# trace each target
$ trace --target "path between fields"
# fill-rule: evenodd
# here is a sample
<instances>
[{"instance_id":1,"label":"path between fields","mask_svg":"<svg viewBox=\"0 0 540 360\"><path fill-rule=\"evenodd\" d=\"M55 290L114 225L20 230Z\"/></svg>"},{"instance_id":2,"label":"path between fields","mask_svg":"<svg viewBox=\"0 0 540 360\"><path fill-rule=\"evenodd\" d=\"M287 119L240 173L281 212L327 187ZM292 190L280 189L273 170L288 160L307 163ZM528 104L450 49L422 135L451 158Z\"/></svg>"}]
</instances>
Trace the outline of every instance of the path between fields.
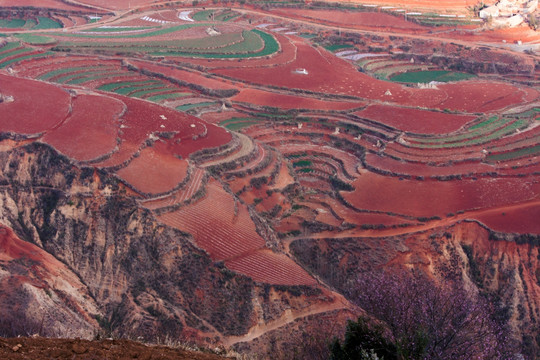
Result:
<instances>
[{"instance_id":1,"label":"path between fields","mask_svg":"<svg viewBox=\"0 0 540 360\"><path fill-rule=\"evenodd\" d=\"M398 236L427 231L436 228L448 226L464 220L468 220L480 222L476 217L483 215L495 214L514 210L525 209L536 206L540 206L540 199L535 199L515 204L485 209L473 210L444 219L431 221L425 224L403 228L396 228L380 230L371 230L353 229L336 234L336 233L323 232L311 235L308 237L314 239L339 238L348 238L352 237L369 238L380 238ZM299 237L283 240L287 249L293 241L306 238L306 236Z\"/></svg>"},{"instance_id":2,"label":"path between fields","mask_svg":"<svg viewBox=\"0 0 540 360\"><path fill-rule=\"evenodd\" d=\"M353 307L342 295L332 292L330 295L334 297L334 301L330 303L316 304L310 306L309 308L296 311L291 309L285 310L282 316L277 319L264 324L258 324L254 326L244 336L231 336L223 338L224 345L228 347L240 342L249 342L269 332L293 322L298 319L313 315L341 309L352 309Z\"/></svg>"}]
</instances>

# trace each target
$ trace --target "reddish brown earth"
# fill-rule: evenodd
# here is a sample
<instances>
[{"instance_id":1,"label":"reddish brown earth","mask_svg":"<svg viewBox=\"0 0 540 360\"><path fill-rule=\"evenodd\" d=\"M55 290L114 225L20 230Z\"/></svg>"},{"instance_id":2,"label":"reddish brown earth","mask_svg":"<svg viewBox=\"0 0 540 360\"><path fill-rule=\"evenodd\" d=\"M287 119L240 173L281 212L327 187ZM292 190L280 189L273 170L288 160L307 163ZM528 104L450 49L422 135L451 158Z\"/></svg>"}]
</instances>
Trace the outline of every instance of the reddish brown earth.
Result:
<instances>
[{"instance_id":1,"label":"reddish brown earth","mask_svg":"<svg viewBox=\"0 0 540 360\"><path fill-rule=\"evenodd\" d=\"M172 347L149 345L133 341L125 340L108 340L92 341L77 339L29 338L0 338L0 357L7 359L26 359L31 360L54 359L109 359L114 360L135 359L142 359L149 360L153 359L178 360L213 360L222 359L225 357L206 353L189 351Z\"/></svg>"},{"instance_id":2,"label":"reddish brown earth","mask_svg":"<svg viewBox=\"0 0 540 360\"><path fill-rule=\"evenodd\" d=\"M497 207L525 201L536 198L540 190L540 182L538 178L513 179L497 178L481 178L477 180L445 181L421 181L392 178L366 172L361 175L353 184L357 191L349 193L343 193L344 198L356 207L361 209L385 211L421 217L442 216L462 210L467 210Z\"/></svg>"},{"instance_id":3,"label":"reddish brown earth","mask_svg":"<svg viewBox=\"0 0 540 360\"><path fill-rule=\"evenodd\" d=\"M358 27L363 29L367 28L375 29L381 31L397 30L407 32L428 32L430 28L416 24L412 22L405 21L402 16L394 16L385 13L371 12L330 11L320 10L298 9L288 9L282 10L271 11L274 13L289 17L310 19L319 22L341 26L345 25L353 27Z\"/></svg>"},{"instance_id":4,"label":"reddish brown earth","mask_svg":"<svg viewBox=\"0 0 540 360\"><path fill-rule=\"evenodd\" d=\"M53 146L59 151L64 154L79 161L86 161L98 158L114 150L117 143L117 135L119 128L119 119L126 106L120 101L106 96L86 95L83 94L76 97L72 100L72 114L62 125L47 133L43 138L44 141Z\"/></svg>"},{"instance_id":5,"label":"reddish brown earth","mask_svg":"<svg viewBox=\"0 0 540 360\"><path fill-rule=\"evenodd\" d=\"M74 11L88 10L88 8L78 5L69 1L55 0L40 0L38 5L35 0L3 0L0 2L0 6L5 7L36 7L65 10ZM99 12L101 11L95 10Z\"/></svg>"},{"instance_id":6,"label":"reddish brown earth","mask_svg":"<svg viewBox=\"0 0 540 360\"><path fill-rule=\"evenodd\" d=\"M59 125L66 119L69 114L69 107L71 103L70 96L66 90L51 84L8 76L0 73L0 94L13 97L14 101L0 103L0 109L2 116L2 121L0 124L0 131L27 134L37 134Z\"/></svg>"},{"instance_id":7,"label":"reddish brown earth","mask_svg":"<svg viewBox=\"0 0 540 360\"><path fill-rule=\"evenodd\" d=\"M400 108L382 105L372 105L361 111L356 113L358 116L383 123L404 131L425 134L441 134L448 133L459 130L465 124L475 118L475 116L469 116L457 115L411 108Z\"/></svg>"}]
</instances>

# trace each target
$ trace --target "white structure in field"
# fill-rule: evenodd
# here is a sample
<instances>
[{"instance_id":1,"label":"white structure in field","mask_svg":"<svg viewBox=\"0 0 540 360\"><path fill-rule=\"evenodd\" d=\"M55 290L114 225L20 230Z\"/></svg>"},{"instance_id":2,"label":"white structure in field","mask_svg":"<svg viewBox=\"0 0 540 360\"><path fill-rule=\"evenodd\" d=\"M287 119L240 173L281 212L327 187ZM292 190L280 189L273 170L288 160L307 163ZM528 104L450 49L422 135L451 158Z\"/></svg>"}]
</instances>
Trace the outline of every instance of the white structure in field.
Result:
<instances>
[{"instance_id":1,"label":"white structure in field","mask_svg":"<svg viewBox=\"0 0 540 360\"><path fill-rule=\"evenodd\" d=\"M497 26L515 27L523 23L527 15L536 11L538 7L538 0L501 0L495 5L493 5L480 10L479 15L481 19L493 19L493 24Z\"/></svg>"}]
</instances>

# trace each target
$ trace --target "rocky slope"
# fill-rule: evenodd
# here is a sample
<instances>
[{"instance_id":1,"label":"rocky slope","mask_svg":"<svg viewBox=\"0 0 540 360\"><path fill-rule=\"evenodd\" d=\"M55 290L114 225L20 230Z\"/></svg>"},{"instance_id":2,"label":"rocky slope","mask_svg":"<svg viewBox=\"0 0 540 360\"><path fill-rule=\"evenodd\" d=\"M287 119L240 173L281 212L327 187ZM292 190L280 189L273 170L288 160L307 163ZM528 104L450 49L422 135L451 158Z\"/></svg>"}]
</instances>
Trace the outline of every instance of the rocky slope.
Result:
<instances>
[{"instance_id":1,"label":"rocky slope","mask_svg":"<svg viewBox=\"0 0 540 360\"><path fill-rule=\"evenodd\" d=\"M259 284L249 278L230 271L221 262L213 262L207 254L193 245L190 235L158 223L150 212L137 205L136 199L113 177L104 172L79 167L46 145L31 143L23 146L4 146L4 151L0 153L0 163L4 165L0 173L0 222L5 226L3 231L10 235L9 226L26 242L15 240L41 256L36 262L38 267L56 273L66 273L72 286L80 288L80 292L65 300L66 304L58 307L56 321L60 321L63 313L73 308L81 310L75 319L84 324L69 326L55 336L78 336L90 338L97 334L113 334L121 336L141 336L148 339L167 336L211 344L224 343L231 345L242 340L249 333L266 332L265 325L270 324L270 330L292 320L325 311L348 307L345 301L322 287L294 287ZM3 267L3 278L8 282L19 278L16 260ZM22 318L32 319L34 306L23 305L17 310ZM33 301L51 311L54 302ZM52 296L62 289L62 283L51 286ZM18 254L20 261L30 262L30 255ZM38 291L41 299L48 299L45 288Z\"/></svg>"}]
</instances>

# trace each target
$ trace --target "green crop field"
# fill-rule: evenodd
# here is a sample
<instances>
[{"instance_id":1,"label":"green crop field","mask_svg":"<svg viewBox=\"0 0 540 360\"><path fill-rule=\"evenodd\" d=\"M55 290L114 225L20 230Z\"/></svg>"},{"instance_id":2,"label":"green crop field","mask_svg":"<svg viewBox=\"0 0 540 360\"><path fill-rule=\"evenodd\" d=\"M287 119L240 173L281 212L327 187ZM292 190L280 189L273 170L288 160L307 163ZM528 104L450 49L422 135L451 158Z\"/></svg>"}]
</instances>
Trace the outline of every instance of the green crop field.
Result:
<instances>
[{"instance_id":1,"label":"green crop field","mask_svg":"<svg viewBox=\"0 0 540 360\"><path fill-rule=\"evenodd\" d=\"M40 80L47 80L57 76L74 72L87 69L90 70L103 70L112 69L115 67L107 66L100 65L92 68L86 67L88 66L81 67L63 68L54 70L46 73L40 76L39 77Z\"/></svg>"},{"instance_id":2,"label":"green crop field","mask_svg":"<svg viewBox=\"0 0 540 360\"><path fill-rule=\"evenodd\" d=\"M131 74L124 72L119 72L112 69L113 70L98 72L97 71L95 75L87 75L80 77L72 78L74 79L64 82L67 84L81 84L95 80L103 79L106 78L110 78L127 77L132 76Z\"/></svg>"},{"instance_id":3,"label":"green crop field","mask_svg":"<svg viewBox=\"0 0 540 360\"><path fill-rule=\"evenodd\" d=\"M113 27L101 27L93 28L85 30L82 30L82 32L121 32L132 31L145 30L158 29L161 27L157 26L141 26L139 27L117 27L119 28Z\"/></svg>"},{"instance_id":4,"label":"green crop field","mask_svg":"<svg viewBox=\"0 0 540 360\"><path fill-rule=\"evenodd\" d=\"M4 19L0 19L0 28L22 28L25 26L26 22L25 20L21 19L14 19L8 20Z\"/></svg>"},{"instance_id":5,"label":"green crop field","mask_svg":"<svg viewBox=\"0 0 540 360\"><path fill-rule=\"evenodd\" d=\"M38 24L32 29L51 29L62 28L63 26L62 24L56 21L46 17L38 17Z\"/></svg>"},{"instance_id":6,"label":"green crop field","mask_svg":"<svg viewBox=\"0 0 540 360\"><path fill-rule=\"evenodd\" d=\"M390 78L390 80L395 82L414 83L428 83L432 81L443 82L447 82L464 80L476 77L476 76L472 74L456 72L437 70L431 71L423 71L407 72L399 74Z\"/></svg>"},{"instance_id":7,"label":"green crop field","mask_svg":"<svg viewBox=\"0 0 540 360\"><path fill-rule=\"evenodd\" d=\"M28 44L33 45L46 45L53 44L57 41L54 38L50 37L43 36L30 34L29 33L26 33L22 34L17 34L14 36Z\"/></svg>"},{"instance_id":8,"label":"green crop field","mask_svg":"<svg viewBox=\"0 0 540 360\"><path fill-rule=\"evenodd\" d=\"M186 24L168 27L161 28L158 30L134 34L102 35L93 34L71 33L58 32L50 33L50 35L66 37L90 38L101 39L99 38L108 39L124 39L152 37L162 35L168 34L188 29L195 27L206 26L211 26L211 24L205 23L198 23L196 24Z\"/></svg>"},{"instance_id":9,"label":"green crop field","mask_svg":"<svg viewBox=\"0 0 540 360\"><path fill-rule=\"evenodd\" d=\"M21 46L21 43L19 42L10 42L8 43L2 47L0 47L0 55L3 53L7 52Z\"/></svg>"},{"instance_id":10,"label":"green crop field","mask_svg":"<svg viewBox=\"0 0 540 360\"><path fill-rule=\"evenodd\" d=\"M540 145L533 146L524 148L499 154L489 155L486 157L486 161L490 162L503 161L511 160L516 159L527 156L535 156L540 155Z\"/></svg>"},{"instance_id":11,"label":"green crop field","mask_svg":"<svg viewBox=\"0 0 540 360\"><path fill-rule=\"evenodd\" d=\"M188 96L193 94L186 92L178 92L176 93L172 93L156 95L151 96L146 98L146 100L157 102L164 100L167 100L179 98Z\"/></svg>"},{"instance_id":12,"label":"green crop field","mask_svg":"<svg viewBox=\"0 0 540 360\"><path fill-rule=\"evenodd\" d=\"M24 53L31 52L32 50L33 49L25 48L21 48L17 49L14 49L10 51L5 51L7 52L0 53L0 59L4 59L10 57Z\"/></svg>"},{"instance_id":13,"label":"green crop field","mask_svg":"<svg viewBox=\"0 0 540 360\"><path fill-rule=\"evenodd\" d=\"M333 52L344 49L350 49L354 47L353 45L349 44L334 44L332 45L328 45L323 47L328 50Z\"/></svg>"},{"instance_id":14,"label":"green crop field","mask_svg":"<svg viewBox=\"0 0 540 360\"><path fill-rule=\"evenodd\" d=\"M187 104L186 104L176 107L177 110L182 111L187 111L191 109L201 107L205 107L217 104L217 102L199 102L201 103Z\"/></svg>"},{"instance_id":15,"label":"green crop field","mask_svg":"<svg viewBox=\"0 0 540 360\"><path fill-rule=\"evenodd\" d=\"M99 87L98 86L98 90L104 91L115 92L115 90L125 87L145 86L146 85L162 84L161 81L157 80L145 80L141 81L132 81L116 82L103 85Z\"/></svg>"},{"instance_id":16,"label":"green crop field","mask_svg":"<svg viewBox=\"0 0 540 360\"><path fill-rule=\"evenodd\" d=\"M13 63L29 59L32 59L46 57L55 54L51 52L46 52L44 53L36 53L19 57L12 59L6 61L0 62L0 68L3 68Z\"/></svg>"},{"instance_id":17,"label":"green crop field","mask_svg":"<svg viewBox=\"0 0 540 360\"><path fill-rule=\"evenodd\" d=\"M310 166L312 165L312 161L308 160L301 160L293 163L293 166L294 168L299 167L305 167Z\"/></svg>"}]
</instances>

